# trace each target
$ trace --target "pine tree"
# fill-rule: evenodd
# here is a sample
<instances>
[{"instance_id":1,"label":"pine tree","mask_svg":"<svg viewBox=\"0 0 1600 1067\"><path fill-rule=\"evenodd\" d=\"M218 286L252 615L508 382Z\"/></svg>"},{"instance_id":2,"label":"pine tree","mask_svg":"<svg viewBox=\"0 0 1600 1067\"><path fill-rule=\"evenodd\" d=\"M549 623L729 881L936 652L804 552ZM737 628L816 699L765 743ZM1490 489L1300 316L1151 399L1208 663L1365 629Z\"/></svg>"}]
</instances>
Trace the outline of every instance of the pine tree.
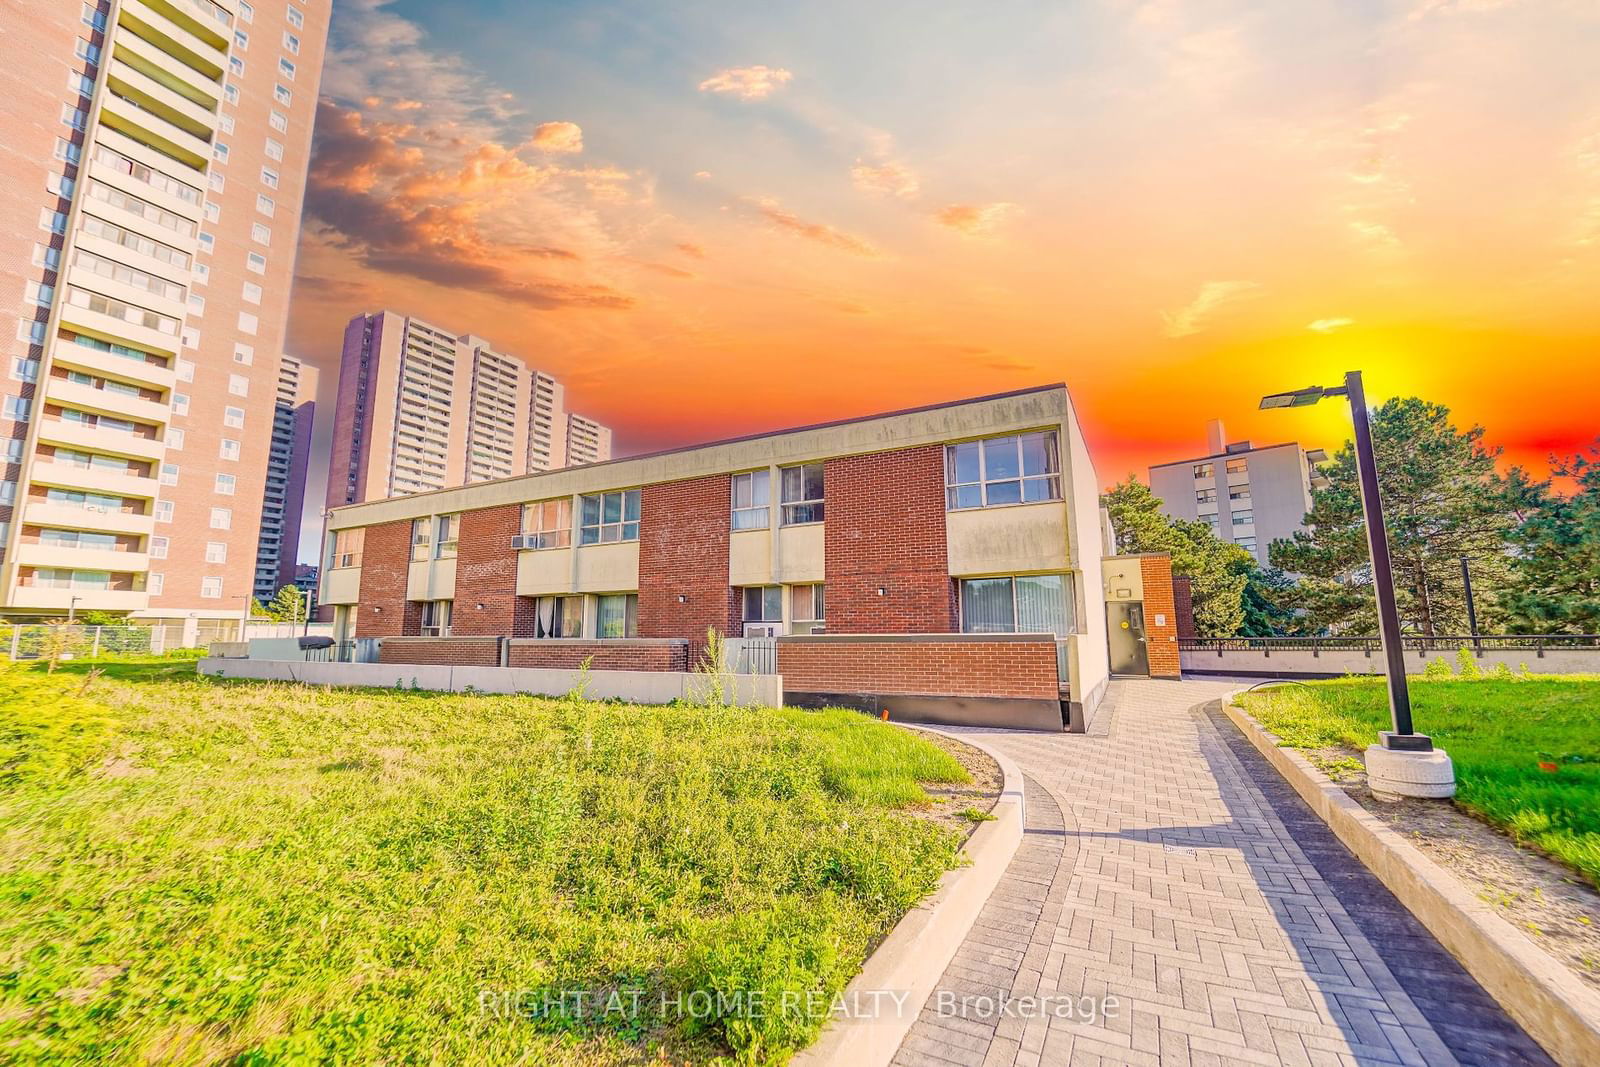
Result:
<instances>
[{"instance_id":1,"label":"pine tree","mask_svg":"<svg viewBox=\"0 0 1600 1067\"><path fill-rule=\"evenodd\" d=\"M1576 483L1572 494L1557 493L1546 483L1526 487L1529 506L1524 519L1511 536L1516 552L1512 570L1512 584L1500 598L1514 631L1526 633L1600 633L1600 443L1587 456L1580 454L1551 464L1556 477Z\"/></svg>"},{"instance_id":2,"label":"pine tree","mask_svg":"<svg viewBox=\"0 0 1600 1067\"><path fill-rule=\"evenodd\" d=\"M292 585L285 585L279 589L272 600L265 608L268 615L281 622L291 622L302 621L305 608L304 599L299 589Z\"/></svg>"}]
</instances>

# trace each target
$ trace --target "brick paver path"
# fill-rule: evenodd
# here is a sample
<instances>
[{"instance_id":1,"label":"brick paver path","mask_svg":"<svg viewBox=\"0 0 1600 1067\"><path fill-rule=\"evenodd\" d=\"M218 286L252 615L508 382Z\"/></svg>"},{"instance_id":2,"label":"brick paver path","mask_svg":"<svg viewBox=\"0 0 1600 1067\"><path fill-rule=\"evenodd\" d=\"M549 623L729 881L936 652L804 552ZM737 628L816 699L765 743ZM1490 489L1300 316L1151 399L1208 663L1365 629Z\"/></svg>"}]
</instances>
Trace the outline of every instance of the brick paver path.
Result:
<instances>
[{"instance_id":1,"label":"brick paver path","mask_svg":"<svg viewBox=\"0 0 1600 1067\"><path fill-rule=\"evenodd\" d=\"M1001 884L901 1047L897 1065L1176 1064L1542 1064L1550 1061L1327 830L1220 714L1203 706L1236 686L1223 682L1119 681L1109 695L1115 714L1100 716L1096 736L965 730L1014 758L1026 773L1027 809L1024 839ZM1083 998L1117 997L1117 1013L1085 1020ZM1043 1011L1021 997L1054 997Z\"/></svg>"}]
</instances>

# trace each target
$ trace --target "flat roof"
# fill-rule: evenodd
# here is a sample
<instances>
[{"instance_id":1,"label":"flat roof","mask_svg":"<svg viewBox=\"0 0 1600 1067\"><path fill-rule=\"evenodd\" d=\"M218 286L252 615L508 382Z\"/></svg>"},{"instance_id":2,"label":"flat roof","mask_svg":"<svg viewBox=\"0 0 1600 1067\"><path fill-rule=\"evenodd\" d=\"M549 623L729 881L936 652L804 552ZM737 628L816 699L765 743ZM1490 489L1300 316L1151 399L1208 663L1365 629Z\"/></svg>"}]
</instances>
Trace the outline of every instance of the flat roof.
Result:
<instances>
[{"instance_id":1,"label":"flat roof","mask_svg":"<svg viewBox=\"0 0 1600 1067\"><path fill-rule=\"evenodd\" d=\"M1252 447L1247 449L1229 452L1227 451L1150 465L1149 470L1155 470L1173 466L1233 458L1256 452L1289 448L1307 452L1320 451L1320 449L1302 449L1298 442L1282 442L1276 444Z\"/></svg>"}]
</instances>

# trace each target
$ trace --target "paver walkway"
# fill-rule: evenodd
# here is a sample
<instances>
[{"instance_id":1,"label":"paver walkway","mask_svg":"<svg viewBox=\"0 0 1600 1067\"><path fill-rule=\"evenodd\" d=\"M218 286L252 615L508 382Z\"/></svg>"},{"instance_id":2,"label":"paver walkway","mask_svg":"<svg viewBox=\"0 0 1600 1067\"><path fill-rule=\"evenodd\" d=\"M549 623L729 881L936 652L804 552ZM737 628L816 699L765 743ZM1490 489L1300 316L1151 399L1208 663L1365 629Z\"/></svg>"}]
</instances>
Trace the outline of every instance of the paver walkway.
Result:
<instances>
[{"instance_id":1,"label":"paver walkway","mask_svg":"<svg viewBox=\"0 0 1600 1067\"><path fill-rule=\"evenodd\" d=\"M1025 837L1005 876L900 1049L899 1065L1174 1064L1545 1064L1548 1058L1332 835L1221 715L1202 706L1237 686L1226 682L1114 681L1097 736L967 730L1019 762L1027 780Z\"/></svg>"}]
</instances>

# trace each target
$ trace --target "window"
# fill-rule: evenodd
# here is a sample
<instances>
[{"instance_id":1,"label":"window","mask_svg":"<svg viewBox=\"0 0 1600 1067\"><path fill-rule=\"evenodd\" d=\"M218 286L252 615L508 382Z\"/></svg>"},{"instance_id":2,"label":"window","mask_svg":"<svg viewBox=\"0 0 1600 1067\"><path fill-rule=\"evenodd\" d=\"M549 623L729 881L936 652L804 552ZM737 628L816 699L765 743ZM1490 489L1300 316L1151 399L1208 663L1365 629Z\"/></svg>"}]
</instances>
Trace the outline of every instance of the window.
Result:
<instances>
[{"instance_id":1,"label":"window","mask_svg":"<svg viewBox=\"0 0 1600 1067\"><path fill-rule=\"evenodd\" d=\"M639 537L640 490L631 490L586 495L581 498L582 523L580 533L580 545L633 541Z\"/></svg>"},{"instance_id":2,"label":"window","mask_svg":"<svg viewBox=\"0 0 1600 1067\"><path fill-rule=\"evenodd\" d=\"M197 284L208 284L210 270L209 265L205 264L196 263L193 268L192 272Z\"/></svg>"},{"instance_id":3,"label":"window","mask_svg":"<svg viewBox=\"0 0 1600 1067\"><path fill-rule=\"evenodd\" d=\"M1245 510L1232 512L1232 522L1233 526L1250 525L1254 523L1253 510Z\"/></svg>"},{"instance_id":4,"label":"window","mask_svg":"<svg viewBox=\"0 0 1600 1067\"><path fill-rule=\"evenodd\" d=\"M149 573L147 580L147 590L150 595L159 595L163 592L164 586L164 573Z\"/></svg>"},{"instance_id":5,"label":"window","mask_svg":"<svg viewBox=\"0 0 1600 1067\"><path fill-rule=\"evenodd\" d=\"M99 64L101 56L101 47L80 38L75 41L75 55L79 58L84 59L92 64Z\"/></svg>"},{"instance_id":6,"label":"window","mask_svg":"<svg viewBox=\"0 0 1600 1067\"><path fill-rule=\"evenodd\" d=\"M245 65L243 60L236 56L230 56L229 61L229 68L232 73L237 76L243 76Z\"/></svg>"},{"instance_id":7,"label":"window","mask_svg":"<svg viewBox=\"0 0 1600 1067\"><path fill-rule=\"evenodd\" d=\"M820 522L824 521L824 472L821 462L780 469L781 483L782 523L788 525Z\"/></svg>"},{"instance_id":8,"label":"window","mask_svg":"<svg viewBox=\"0 0 1600 1067\"><path fill-rule=\"evenodd\" d=\"M1070 577L1062 574L1041 575L961 580L960 585L960 605L962 633L1053 633L1059 637L1073 632L1074 617Z\"/></svg>"},{"instance_id":9,"label":"window","mask_svg":"<svg viewBox=\"0 0 1600 1067\"><path fill-rule=\"evenodd\" d=\"M616 594L597 597L596 629L598 638L632 638L637 636L637 606L638 598L636 594Z\"/></svg>"},{"instance_id":10,"label":"window","mask_svg":"<svg viewBox=\"0 0 1600 1067\"><path fill-rule=\"evenodd\" d=\"M1056 431L1041 431L949 445L946 449L947 507L952 510L1061 499L1060 465Z\"/></svg>"},{"instance_id":11,"label":"window","mask_svg":"<svg viewBox=\"0 0 1600 1067\"><path fill-rule=\"evenodd\" d=\"M224 530L231 529L231 508L212 507L210 511L210 518L209 522L210 528Z\"/></svg>"},{"instance_id":12,"label":"window","mask_svg":"<svg viewBox=\"0 0 1600 1067\"><path fill-rule=\"evenodd\" d=\"M31 258L33 265L54 271L59 269L61 258L61 250L47 245L37 244L34 247L34 253Z\"/></svg>"},{"instance_id":13,"label":"window","mask_svg":"<svg viewBox=\"0 0 1600 1067\"><path fill-rule=\"evenodd\" d=\"M279 177L278 172L267 167L263 167L261 173L261 183L270 188L277 189L279 185Z\"/></svg>"},{"instance_id":14,"label":"window","mask_svg":"<svg viewBox=\"0 0 1600 1067\"><path fill-rule=\"evenodd\" d=\"M18 357L13 360L11 376L14 380L25 382L36 382L40 365L40 360Z\"/></svg>"},{"instance_id":15,"label":"window","mask_svg":"<svg viewBox=\"0 0 1600 1067\"><path fill-rule=\"evenodd\" d=\"M17 339L33 345L42 345L47 333L47 322L42 320L30 322L19 319L17 330Z\"/></svg>"},{"instance_id":16,"label":"window","mask_svg":"<svg viewBox=\"0 0 1600 1067\"><path fill-rule=\"evenodd\" d=\"M258 194L256 204L256 208L259 213L271 218L275 213L275 201L271 198L263 194Z\"/></svg>"},{"instance_id":17,"label":"window","mask_svg":"<svg viewBox=\"0 0 1600 1067\"><path fill-rule=\"evenodd\" d=\"M192 361L180 358L177 361L175 369L176 376L179 381L188 382L193 382L196 364Z\"/></svg>"},{"instance_id":18,"label":"window","mask_svg":"<svg viewBox=\"0 0 1600 1067\"><path fill-rule=\"evenodd\" d=\"M524 548L544 549L569 547L571 543L571 498L561 498L523 505L521 530Z\"/></svg>"},{"instance_id":19,"label":"window","mask_svg":"<svg viewBox=\"0 0 1600 1067\"><path fill-rule=\"evenodd\" d=\"M284 157L284 146L276 140L271 138L267 138L265 144L265 153L268 158L274 161L282 161Z\"/></svg>"},{"instance_id":20,"label":"window","mask_svg":"<svg viewBox=\"0 0 1600 1067\"><path fill-rule=\"evenodd\" d=\"M155 521L159 523L169 523L173 521L174 511L174 502L167 500L161 500L156 502L155 511Z\"/></svg>"},{"instance_id":21,"label":"window","mask_svg":"<svg viewBox=\"0 0 1600 1067\"><path fill-rule=\"evenodd\" d=\"M280 57L278 64L278 68L281 74L289 80L294 80L296 71L295 64L284 58Z\"/></svg>"},{"instance_id":22,"label":"window","mask_svg":"<svg viewBox=\"0 0 1600 1067\"><path fill-rule=\"evenodd\" d=\"M1198 490L1196 496L1197 504L1215 504L1217 501L1217 490L1213 488Z\"/></svg>"},{"instance_id":23,"label":"window","mask_svg":"<svg viewBox=\"0 0 1600 1067\"><path fill-rule=\"evenodd\" d=\"M234 346L234 353L233 357L235 362L244 365L251 365L253 362L253 346L248 345L241 342L236 342Z\"/></svg>"},{"instance_id":24,"label":"window","mask_svg":"<svg viewBox=\"0 0 1600 1067\"><path fill-rule=\"evenodd\" d=\"M238 314L237 327L240 332L253 336L258 333L259 320L256 315L241 311Z\"/></svg>"},{"instance_id":25,"label":"window","mask_svg":"<svg viewBox=\"0 0 1600 1067\"><path fill-rule=\"evenodd\" d=\"M70 104L64 104L62 110L61 121L73 128L79 130L85 129L87 118L87 110L75 107Z\"/></svg>"},{"instance_id":26,"label":"window","mask_svg":"<svg viewBox=\"0 0 1600 1067\"><path fill-rule=\"evenodd\" d=\"M238 6L238 16L241 21L247 23L253 22L253 7L247 2L242 1Z\"/></svg>"},{"instance_id":27,"label":"window","mask_svg":"<svg viewBox=\"0 0 1600 1067\"><path fill-rule=\"evenodd\" d=\"M12 480L0 481L0 506L9 505L14 503L16 495L17 482Z\"/></svg>"},{"instance_id":28,"label":"window","mask_svg":"<svg viewBox=\"0 0 1600 1067\"><path fill-rule=\"evenodd\" d=\"M252 252L247 255L247 269L255 273L261 274L265 273L267 262L265 256Z\"/></svg>"},{"instance_id":29,"label":"window","mask_svg":"<svg viewBox=\"0 0 1600 1067\"><path fill-rule=\"evenodd\" d=\"M73 164L77 164L81 161L82 151L82 146L64 138L57 138L55 143L54 158L63 161Z\"/></svg>"},{"instance_id":30,"label":"window","mask_svg":"<svg viewBox=\"0 0 1600 1067\"><path fill-rule=\"evenodd\" d=\"M224 94L226 101L230 104L236 105L239 103L240 93L237 84L229 82L224 88Z\"/></svg>"},{"instance_id":31,"label":"window","mask_svg":"<svg viewBox=\"0 0 1600 1067\"><path fill-rule=\"evenodd\" d=\"M13 395L9 395L4 398L3 405L0 409L0 417L19 422L25 422L30 418L31 399Z\"/></svg>"},{"instance_id":32,"label":"window","mask_svg":"<svg viewBox=\"0 0 1600 1067\"><path fill-rule=\"evenodd\" d=\"M213 156L215 160L226 165L230 152L230 148L228 144L220 141L213 141Z\"/></svg>"},{"instance_id":33,"label":"window","mask_svg":"<svg viewBox=\"0 0 1600 1067\"><path fill-rule=\"evenodd\" d=\"M303 28L304 22L302 11L292 5L289 5L286 12L287 22L296 29Z\"/></svg>"},{"instance_id":34,"label":"window","mask_svg":"<svg viewBox=\"0 0 1600 1067\"><path fill-rule=\"evenodd\" d=\"M25 442L23 438L10 438L5 441L4 463L20 463Z\"/></svg>"},{"instance_id":35,"label":"window","mask_svg":"<svg viewBox=\"0 0 1600 1067\"><path fill-rule=\"evenodd\" d=\"M1251 494L1248 484L1243 484L1232 487L1229 492L1229 497L1231 501L1251 501Z\"/></svg>"},{"instance_id":36,"label":"window","mask_svg":"<svg viewBox=\"0 0 1600 1067\"><path fill-rule=\"evenodd\" d=\"M747 623L782 622L783 592L782 586L766 586L743 588L743 621Z\"/></svg>"},{"instance_id":37,"label":"window","mask_svg":"<svg viewBox=\"0 0 1600 1067\"><path fill-rule=\"evenodd\" d=\"M172 463L162 463L158 481L161 485L174 486L178 484L181 471L180 465Z\"/></svg>"},{"instance_id":38,"label":"window","mask_svg":"<svg viewBox=\"0 0 1600 1067\"><path fill-rule=\"evenodd\" d=\"M457 556L461 515L440 515L436 519L434 550L433 557L437 559L455 558Z\"/></svg>"},{"instance_id":39,"label":"window","mask_svg":"<svg viewBox=\"0 0 1600 1067\"><path fill-rule=\"evenodd\" d=\"M234 43L236 48L241 51L248 50L249 39L248 34L242 30L236 30L234 36Z\"/></svg>"},{"instance_id":40,"label":"window","mask_svg":"<svg viewBox=\"0 0 1600 1067\"><path fill-rule=\"evenodd\" d=\"M288 127L288 117L279 111L273 110L269 116L269 124L271 128L279 132L286 132Z\"/></svg>"},{"instance_id":41,"label":"window","mask_svg":"<svg viewBox=\"0 0 1600 1067\"><path fill-rule=\"evenodd\" d=\"M166 448L176 451L182 451L184 446L186 433L183 428L171 427L166 431L164 443Z\"/></svg>"},{"instance_id":42,"label":"window","mask_svg":"<svg viewBox=\"0 0 1600 1067\"><path fill-rule=\"evenodd\" d=\"M229 379L228 393L242 397L248 395L249 387L249 380L244 376L236 374L230 374Z\"/></svg>"},{"instance_id":43,"label":"window","mask_svg":"<svg viewBox=\"0 0 1600 1067\"><path fill-rule=\"evenodd\" d=\"M1235 542L1238 546L1252 553L1256 551L1257 545L1257 539L1254 537L1241 537Z\"/></svg>"},{"instance_id":44,"label":"window","mask_svg":"<svg viewBox=\"0 0 1600 1067\"><path fill-rule=\"evenodd\" d=\"M214 201L208 201L204 206L203 211L204 217L209 221L215 222L220 221L220 215L221 209L220 204Z\"/></svg>"},{"instance_id":45,"label":"window","mask_svg":"<svg viewBox=\"0 0 1600 1067\"><path fill-rule=\"evenodd\" d=\"M270 245L271 233L270 228L263 224L259 223L253 223L251 232L253 241L265 245Z\"/></svg>"},{"instance_id":46,"label":"window","mask_svg":"<svg viewBox=\"0 0 1600 1067\"><path fill-rule=\"evenodd\" d=\"M241 448L239 440L223 438L219 444L219 459L230 461L236 461L240 458Z\"/></svg>"},{"instance_id":47,"label":"window","mask_svg":"<svg viewBox=\"0 0 1600 1067\"><path fill-rule=\"evenodd\" d=\"M275 84L274 93L274 99L280 104L286 107L290 106L292 102L292 91L281 84Z\"/></svg>"},{"instance_id":48,"label":"window","mask_svg":"<svg viewBox=\"0 0 1600 1067\"><path fill-rule=\"evenodd\" d=\"M221 113L218 117L218 127L220 132L231 135L235 132L236 124L235 118L231 115ZM221 191L223 180L221 175L213 175L213 188Z\"/></svg>"},{"instance_id":49,"label":"window","mask_svg":"<svg viewBox=\"0 0 1600 1067\"><path fill-rule=\"evenodd\" d=\"M1193 470L1193 476L1198 479L1210 478L1214 476L1214 465L1211 463L1203 463L1194 465Z\"/></svg>"},{"instance_id":50,"label":"window","mask_svg":"<svg viewBox=\"0 0 1600 1067\"><path fill-rule=\"evenodd\" d=\"M202 599L220 599L222 595L222 577L203 577L201 582L200 595Z\"/></svg>"},{"instance_id":51,"label":"window","mask_svg":"<svg viewBox=\"0 0 1600 1067\"><path fill-rule=\"evenodd\" d=\"M94 79L73 69L68 71L68 88L81 96L89 97L93 95Z\"/></svg>"},{"instance_id":52,"label":"window","mask_svg":"<svg viewBox=\"0 0 1600 1067\"><path fill-rule=\"evenodd\" d=\"M225 563L227 559L227 544L222 542L207 542L205 548L205 561L209 563Z\"/></svg>"},{"instance_id":53,"label":"window","mask_svg":"<svg viewBox=\"0 0 1600 1067\"><path fill-rule=\"evenodd\" d=\"M364 542L364 528L342 529L335 532L332 562L331 566L336 568L347 567L357 567L361 565Z\"/></svg>"},{"instance_id":54,"label":"window","mask_svg":"<svg viewBox=\"0 0 1600 1067\"><path fill-rule=\"evenodd\" d=\"M540 596L534 600L534 638L582 638L583 598L579 596Z\"/></svg>"},{"instance_id":55,"label":"window","mask_svg":"<svg viewBox=\"0 0 1600 1067\"><path fill-rule=\"evenodd\" d=\"M82 22L97 30L104 30L106 26L106 14L100 10L96 4L86 3L83 5Z\"/></svg>"},{"instance_id":56,"label":"window","mask_svg":"<svg viewBox=\"0 0 1600 1067\"><path fill-rule=\"evenodd\" d=\"M46 209L41 212L40 227L56 234L65 234L67 215L63 212Z\"/></svg>"},{"instance_id":57,"label":"window","mask_svg":"<svg viewBox=\"0 0 1600 1067\"><path fill-rule=\"evenodd\" d=\"M801 632L823 622L825 617L824 608L824 586L820 584L792 586L790 590L790 617L795 626L803 628Z\"/></svg>"},{"instance_id":58,"label":"window","mask_svg":"<svg viewBox=\"0 0 1600 1067\"><path fill-rule=\"evenodd\" d=\"M770 484L770 470L761 470L734 475L732 479L732 529L737 530L767 529L769 524Z\"/></svg>"},{"instance_id":59,"label":"window","mask_svg":"<svg viewBox=\"0 0 1600 1067\"><path fill-rule=\"evenodd\" d=\"M234 495L236 487L236 479L234 475L218 473L215 477L214 492L219 495Z\"/></svg>"},{"instance_id":60,"label":"window","mask_svg":"<svg viewBox=\"0 0 1600 1067\"><path fill-rule=\"evenodd\" d=\"M413 519L412 532L412 547L411 558L412 562L426 561L431 558L432 528L432 520L427 518Z\"/></svg>"},{"instance_id":61,"label":"window","mask_svg":"<svg viewBox=\"0 0 1600 1067\"><path fill-rule=\"evenodd\" d=\"M198 317L203 317L206 302L204 297L198 294L190 293L187 299L188 306L191 313Z\"/></svg>"},{"instance_id":62,"label":"window","mask_svg":"<svg viewBox=\"0 0 1600 1067\"><path fill-rule=\"evenodd\" d=\"M230 428L242 428L245 423L245 413L244 409L228 405L224 410L224 425Z\"/></svg>"},{"instance_id":63,"label":"window","mask_svg":"<svg viewBox=\"0 0 1600 1067\"><path fill-rule=\"evenodd\" d=\"M422 636L435 637L449 636L453 602L448 600L421 602L421 613L420 632Z\"/></svg>"},{"instance_id":64,"label":"window","mask_svg":"<svg viewBox=\"0 0 1600 1067\"><path fill-rule=\"evenodd\" d=\"M175 415L187 415L189 412L191 399L189 395L175 392L172 398L172 410Z\"/></svg>"},{"instance_id":65,"label":"window","mask_svg":"<svg viewBox=\"0 0 1600 1067\"><path fill-rule=\"evenodd\" d=\"M198 241L200 250L208 254L214 253L215 245L215 238L213 234L203 231L198 234Z\"/></svg>"},{"instance_id":66,"label":"window","mask_svg":"<svg viewBox=\"0 0 1600 1067\"><path fill-rule=\"evenodd\" d=\"M1240 458L1238 459L1231 459L1226 461L1226 472L1230 474L1241 473L1246 473L1248 468L1246 459Z\"/></svg>"},{"instance_id":67,"label":"window","mask_svg":"<svg viewBox=\"0 0 1600 1067\"><path fill-rule=\"evenodd\" d=\"M149 556L153 559L164 559L168 558L169 538L152 536L149 541Z\"/></svg>"},{"instance_id":68,"label":"window","mask_svg":"<svg viewBox=\"0 0 1600 1067\"><path fill-rule=\"evenodd\" d=\"M25 301L40 307L47 308L53 304L55 292L55 287L28 280L25 286Z\"/></svg>"}]
</instances>

